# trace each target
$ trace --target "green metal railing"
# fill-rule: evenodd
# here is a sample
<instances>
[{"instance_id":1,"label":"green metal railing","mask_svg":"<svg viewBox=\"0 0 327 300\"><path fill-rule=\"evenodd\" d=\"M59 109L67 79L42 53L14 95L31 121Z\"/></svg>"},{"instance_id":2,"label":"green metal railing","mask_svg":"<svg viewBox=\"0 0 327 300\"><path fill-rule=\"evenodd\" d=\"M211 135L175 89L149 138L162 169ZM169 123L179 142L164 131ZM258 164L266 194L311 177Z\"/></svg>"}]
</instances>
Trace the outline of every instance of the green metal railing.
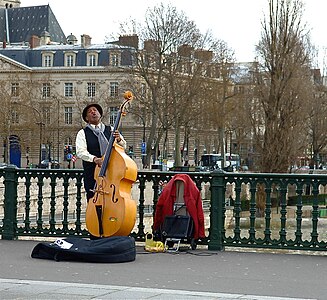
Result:
<instances>
[{"instance_id":1,"label":"green metal railing","mask_svg":"<svg viewBox=\"0 0 327 300\"><path fill-rule=\"evenodd\" d=\"M211 173L193 172L184 172L192 178L201 192L205 213L206 237L197 242L208 246L208 250L223 250L226 246L240 247L308 250L327 250L327 176L314 174L271 174L233 173L216 171ZM88 233L85 227L85 213L86 203L83 187L83 170L73 169L64 170L58 169L17 169L8 167L0 170L0 202L0 233L3 239L11 240L21 237L33 237L52 238L65 237L70 235L88 237ZM151 230L155 209L161 190L161 182L167 181L178 172L139 171L137 181L133 188L133 195L138 204L137 222L131 234L137 241L144 241L146 233Z\"/></svg>"}]
</instances>

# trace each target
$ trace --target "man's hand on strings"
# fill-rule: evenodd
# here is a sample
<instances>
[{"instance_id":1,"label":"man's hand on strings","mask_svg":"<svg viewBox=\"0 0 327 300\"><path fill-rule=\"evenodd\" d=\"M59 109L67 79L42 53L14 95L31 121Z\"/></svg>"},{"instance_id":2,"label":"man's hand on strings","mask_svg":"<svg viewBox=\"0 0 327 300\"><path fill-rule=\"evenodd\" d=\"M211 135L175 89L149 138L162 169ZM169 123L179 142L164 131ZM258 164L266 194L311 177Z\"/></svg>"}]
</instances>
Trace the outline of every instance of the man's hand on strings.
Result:
<instances>
[{"instance_id":1,"label":"man's hand on strings","mask_svg":"<svg viewBox=\"0 0 327 300\"><path fill-rule=\"evenodd\" d=\"M118 130L116 130L113 134L115 138L117 143L119 143L121 140L120 134Z\"/></svg>"},{"instance_id":2,"label":"man's hand on strings","mask_svg":"<svg viewBox=\"0 0 327 300\"><path fill-rule=\"evenodd\" d=\"M93 161L97 166L101 167L103 161L102 158L94 157Z\"/></svg>"}]
</instances>

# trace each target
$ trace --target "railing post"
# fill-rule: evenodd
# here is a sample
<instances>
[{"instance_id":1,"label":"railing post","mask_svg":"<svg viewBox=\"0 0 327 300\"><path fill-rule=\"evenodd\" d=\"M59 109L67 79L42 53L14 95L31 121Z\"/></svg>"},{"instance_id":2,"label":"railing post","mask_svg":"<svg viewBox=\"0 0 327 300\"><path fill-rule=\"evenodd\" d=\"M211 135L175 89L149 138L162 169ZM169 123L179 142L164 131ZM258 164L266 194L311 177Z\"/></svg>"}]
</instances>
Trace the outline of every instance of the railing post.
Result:
<instances>
[{"instance_id":1,"label":"railing post","mask_svg":"<svg viewBox=\"0 0 327 300\"><path fill-rule=\"evenodd\" d=\"M225 199L224 176L224 172L220 170L216 170L210 174L212 174L211 193L211 203L210 226L210 231L208 247L209 250L220 250L218 251L224 250L222 232L224 227L223 220L223 207Z\"/></svg>"},{"instance_id":2,"label":"railing post","mask_svg":"<svg viewBox=\"0 0 327 300\"><path fill-rule=\"evenodd\" d=\"M5 189L4 196L4 211L3 228L2 239L7 240L12 240L16 238L16 231L17 221L16 217L17 205L17 189L16 168L14 167L5 167L4 184Z\"/></svg>"}]
</instances>

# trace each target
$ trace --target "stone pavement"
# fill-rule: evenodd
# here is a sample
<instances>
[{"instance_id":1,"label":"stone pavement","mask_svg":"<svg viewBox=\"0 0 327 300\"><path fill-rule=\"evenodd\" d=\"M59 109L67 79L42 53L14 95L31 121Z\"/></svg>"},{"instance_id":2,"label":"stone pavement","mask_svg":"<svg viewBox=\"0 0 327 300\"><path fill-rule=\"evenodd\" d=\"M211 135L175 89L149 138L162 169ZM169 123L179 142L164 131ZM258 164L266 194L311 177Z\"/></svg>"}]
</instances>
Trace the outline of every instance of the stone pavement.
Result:
<instances>
[{"instance_id":1,"label":"stone pavement","mask_svg":"<svg viewBox=\"0 0 327 300\"><path fill-rule=\"evenodd\" d=\"M169 300L174 299L189 299L200 300L223 299L255 300L255 299L278 300L292 300L301 298L293 298L277 297L250 295L235 294L191 291L145 288L121 286L102 285L60 282L38 281L7 279L0 279L0 295L2 300L13 299L56 299L61 300L68 299L152 299L154 300L165 299Z\"/></svg>"},{"instance_id":2,"label":"stone pavement","mask_svg":"<svg viewBox=\"0 0 327 300\"><path fill-rule=\"evenodd\" d=\"M142 246L138 245L136 260L132 262L113 264L73 262L56 262L51 260L33 259L30 255L38 241L28 241L24 240L10 241L0 240L0 299L156 299L232 299L253 300L258 299L269 300L304 299L327 299L326 279L327 275L327 261L324 255L313 255L277 253L262 253L231 251L215 252L202 248L195 250L176 253L149 253L144 251Z\"/></svg>"}]
</instances>

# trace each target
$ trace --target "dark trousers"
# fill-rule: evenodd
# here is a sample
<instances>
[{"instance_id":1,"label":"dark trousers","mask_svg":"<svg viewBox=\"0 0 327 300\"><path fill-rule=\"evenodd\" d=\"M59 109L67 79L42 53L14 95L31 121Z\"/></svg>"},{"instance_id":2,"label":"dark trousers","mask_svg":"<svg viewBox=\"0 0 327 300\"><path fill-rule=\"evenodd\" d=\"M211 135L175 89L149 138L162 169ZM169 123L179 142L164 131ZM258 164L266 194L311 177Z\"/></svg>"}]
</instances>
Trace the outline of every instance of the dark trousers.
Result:
<instances>
[{"instance_id":1,"label":"dark trousers","mask_svg":"<svg viewBox=\"0 0 327 300\"><path fill-rule=\"evenodd\" d=\"M92 197L93 199L94 193L93 189L94 191L95 183L96 183L94 179L90 180L90 178L86 181L84 177L84 185L86 192L87 202L87 204ZM91 240L101 239L101 237L99 237L95 236L90 233L89 234Z\"/></svg>"}]
</instances>

